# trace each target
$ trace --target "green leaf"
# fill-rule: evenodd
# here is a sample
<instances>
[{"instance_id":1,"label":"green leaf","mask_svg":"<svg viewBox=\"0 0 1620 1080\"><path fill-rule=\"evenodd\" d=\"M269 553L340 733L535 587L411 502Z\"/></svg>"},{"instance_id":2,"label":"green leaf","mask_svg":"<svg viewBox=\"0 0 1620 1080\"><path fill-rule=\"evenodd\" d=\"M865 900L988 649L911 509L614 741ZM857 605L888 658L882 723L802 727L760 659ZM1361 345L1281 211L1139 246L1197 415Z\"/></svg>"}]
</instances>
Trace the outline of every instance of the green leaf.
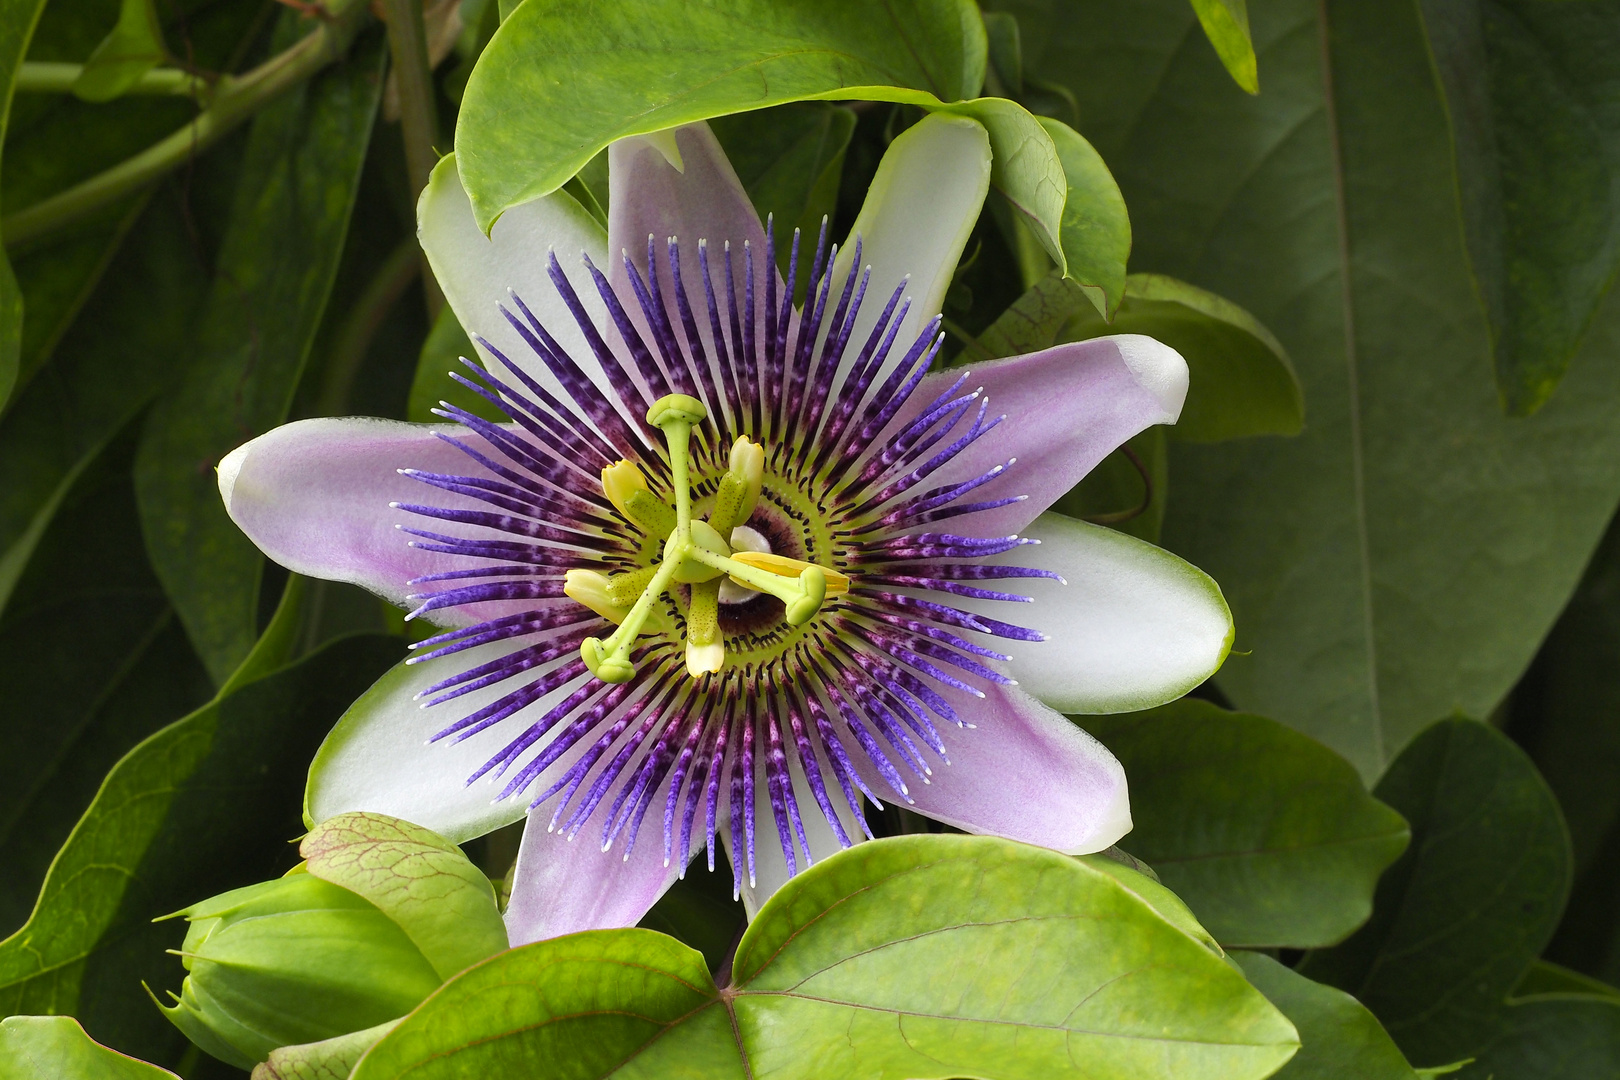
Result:
<instances>
[{"instance_id":1,"label":"green leaf","mask_svg":"<svg viewBox=\"0 0 1620 1080\"><path fill-rule=\"evenodd\" d=\"M135 470L145 535L157 572L216 683L224 681L253 645L262 556L228 518L220 501L212 467L228 450L284 420L321 318L339 260L381 85L382 40L364 39L349 62L327 69L267 108L255 119L214 286L198 321L190 369L175 391L162 400L149 419ZM294 12L286 12L276 41L283 45L305 25Z\"/></svg>"},{"instance_id":2,"label":"green leaf","mask_svg":"<svg viewBox=\"0 0 1620 1080\"><path fill-rule=\"evenodd\" d=\"M162 729L134 748L113 769L55 860L27 925L0 944L0 1011L7 1013L75 1013L95 1037L151 1060L176 1061L184 1041L152 1005L140 983L173 984L179 965L162 951L177 944L175 926L150 922L207 895L279 873L292 857L285 840L301 832L297 794L303 766L336 716L400 653L396 639L361 636L340 641L302 661L245 686Z\"/></svg>"},{"instance_id":3,"label":"green leaf","mask_svg":"<svg viewBox=\"0 0 1620 1080\"><path fill-rule=\"evenodd\" d=\"M1253 985L1288 1017L1300 1033L1301 1051L1274 1076L1274 1080L1415 1080L1419 1077L1375 1017L1349 994L1304 978L1266 955L1237 951L1231 955Z\"/></svg>"},{"instance_id":4,"label":"green leaf","mask_svg":"<svg viewBox=\"0 0 1620 1080\"><path fill-rule=\"evenodd\" d=\"M1620 265L1620 212L1612 195L1620 176L1620 123L1611 106L1620 88L1620 20L1612 3L1546 3L1533 0L1423 0L1420 7L1447 100L1469 256L1489 320L1497 385L1505 408L1514 415L1529 415L1545 404L1577 354Z\"/></svg>"},{"instance_id":5,"label":"green leaf","mask_svg":"<svg viewBox=\"0 0 1620 1080\"><path fill-rule=\"evenodd\" d=\"M607 144L626 135L649 133L704 119L818 96L865 97L867 87L896 86L925 91L940 101L953 101L977 94L985 71L985 38L979 11L966 0L905 0L877 8L738 0L696 7L673 0L636 0L605 7L576 1L521 5L507 17L486 48L466 87L457 129L457 165L480 225L487 231L506 208L558 189Z\"/></svg>"},{"instance_id":6,"label":"green leaf","mask_svg":"<svg viewBox=\"0 0 1620 1080\"><path fill-rule=\"evenodd\" d=\"M1502 1029L1479 1053L1475 1061L1454 1075L1460 1080L1606 1080L1620 1074L1620 1002L1611 997L1568 995L1512 1003L1504 1010Z\"/></svg>"},{"instance_id":7,"label":"green leaf","mask_svg":"<svg viewBox=\"0 0 1620 1080\"><path fill-rule=\"evenodd\" d=\"M397 1019L370 1028L318 1042L282 1047L272 1051L265 1062L255 1068L252 1080L345 1080L364 1053L399 1023Z\"/></svg>"},{"instance_id":8,"label":"green leaf","mask_svg":"<svg viewBox=\"0 0 1620 1080\"><path fill-rule=\"evenodd\" d=\"M67 1016L10 1016L0 1022L0 1075L21 1080L32 1078L65 1080L178 1080L174 1073L107 1048L92 1040L75 1018Z\"/></svg>"},{"instance_id":9,"label":"green leaf","mask_svg":"<svg viewBox=\"0 0 1620 1080\"><path fill-rule=\"evenodd\" d=\"M1550 937L1568 892L1570 871L1568 841L1555 800L1525 754L1499 732L1473 721L1457 718L1436 724L1411 743L1377 786L1376 794L1408 817L1413 833L1412 846L1379 882L1372 920L1341 946L1307 955L1300 973L1351 992L1378 1016L1409 1058L1428 1065L1450 1062L1476 1054L1494 1034L1506 999Z\"/></svg>"},{"instance_id":10,"label":"green leaf","mask_svg":"<svg viewBox=\"0 0 1620 1080\"><path fill-rule=\"evenodd\" d=\"M1287 353L1273 335L1249 313L1221 297L1178 280L1157 274L1132 274L1124 281L1124 298L1112 322L1105 322L1091 304L1083 302L1076 284L1053 274L1022 295L978 340L991 355L1002 356L1044 349L1058 343L1122 333L1150 335L1176 348L1189 363L1189 390L1179 423L1168 429L1170 436L1181 441L1206 442L1257 435L1297 435L1303 427L1304 405L1302 390Z\"/></svg>"},{"instance_id":11,"label":"green leaf","mask_svg":"<svg viewBox=\"0 0 1620 1080\"><path fill-rule=\"evenodd\" d=\"M338 815L317 825L299 847L309 873L365 897L396 922L427 959L442 980L510 946L490 881L455 845L427 829L387 815L357 812Z\"/></svg>"},{"instance_id":12,"label":"green leaf","mask_svg":"<svg viewBox=\"0 0 1620 1080\"><path fill-rule=\"evenodd\" d=\"M849 109L824 102L804 102L717 118L710 125L762 221L774 214L778 240L778 261L784 275L792 252L788 242L795 228L801 230L807 250L813 251L824 215L830 219L836 209L845 152L855 128L856 117ZM809 277L800 272L800 303Z\"/></svg>"},{"instance_id":13,"label":"green leaf","mask_svg":"<svg viewBox=\"0 0 1620 1080\"><path fill-rule=\"evenodd\" d=\"M1256 56L1251 37L1246 0L1191 0L1192 6L1205 33L1218 56L1235 82L1249 94L1259 93Z\"/></svg>"},{"instance_id":14,"label":"green leaf","mask_svg":"<svg viewBox=\"0 0 1620 1080\"><path fill-rule=\"evenodd\" d=\"M1543 960L1537 960L1530 968L1512 991L1512 997L1516 999L1555 994L1592 994L1620 998L1620 990L1605 983L1559 965Z\"/></svg>"},{"instance_id":15,"label":"green leaf","mask_svg":"<svg viewBox=\"0 0 1620 1080\"><path fill-rule=\"evenodd\" d=\"M73 93L83 100L97 103L109 101L122 95L148 71L164 60L166 55L161 28L153 0L122 0L118 22L114 28L89 57L73 86Z\"/></svg>"},{"instance_id":16,"label":"green leaf","mask_svg":"<svg viewBox=\"0 0 1620 1080\"><path fill-rule=\"evenodd\" d=\"M1114 878L1125 888L1139 897L1173 925L1202 944L1217 956L1225 955L1219 943L1198 921L1184 901L1154 877L1109 855L1093 854L1078 857L1081 862Z\"/></svg>"},{"instance_id":17,"label":"green leaf","mask_svg":"<svg viewBox=\"0 0 1620 1080\"><path fill-rule=\"evenodd\" d=\"M1614 722L1620 711L1620 671L1612 661L1620 647L1620 528L1611 525L1580 584L1544 644L1531 671L1515 691L1510 731L1530 754L1556 796L1570 832L1575 878L1569 902L1546 957L1613 981L1620 976L1620 863L1613 855L1620 843L1620 726Z\"/></svg>"},{"instance_id":18,"label":"green leaf","mask_svg":"<svg viewBox=\"0 0 1620 1080\"><path fill-rule=\"evenodd\" d=\"M1367 793L1352 765L1328 748L1276 722L1189 698L1141 713L1086 718L1086 728L1116 754L1131 779L1134 827L1127 843L1188 904L1217 939L1228 946L1317 947L1341 941L1369 918L1379 875L1406 849L1410 834L1401 816Z\"/></svg>"},{"instance_id":19,"label":"green leaf","mask_svg":"<svg viewBox=\"0 0 1620 1080\"><path fill-rule=\"evenodd\" d=\"M0 144L4 141L17 76L46 0L0 0L0 63ZM16 276L4 252L0 249L0 407L6 403L18 378L23 324L23 300Z\"/></svg>"},{"instance_id":20,"label":"green leaf","mask_svg":"<svg viewBox=\"0 0 1620 1080\"><path fill-rule=\"evenodd\" d=\"M1052 509L1067 516L1106 525L1157 545L1169 494L1168 448L1164 425L1156 425L1133 437L1102 461L1073 488L1054 503Z\"/></svg>"},{"instance_id":21,"label":"green leaf","mask_svg":"<svg viewBox=\"0 0 1620 1080\"><path fill-rule=\"evenodd\" d=\"M730 987L717 991L698 952L645 930L591 931L515 949L469 970L427 1000L362 1060L352 1080L539 1073L585 1077L861 1076L874 1078L984 1076L1007 1080L1079 1071L1098 1080L1266 1077L1293 1054L1295 1030L1220 958L1172 924L1111 874L1054 852L987 837L914 835L866 843L833 856L792 879L764 905L737 948Z\"/></svg>"},{"instance_id":22,"label":"green leaf","mask_svg":"<svg viewBox=\"0 0 1620 1080\"><path fill-rule=\"evenodd\" d=\"M1167 511L1163 543L1220 581L1239 629L1238 649L1217 678L1231 702L1309 733L1352 760L1370 782L1425 725L1455 709L1486 716L1518 680L1577 580L1620 495L1620 366L1606 361L1620 346L1620 302L1601 310L1566 389L1528 422L1503 417L1487 368L1488 333L1457 224L1457 191L1447 123L1417 11L1403 0L1277 0L1254 10L1253 33L1268 74L1265 94L1244 96L1208 51L1185 47L1196 22L1185 0L1135 0L1127 4L996 0L1020 17L1028 75L1062 82L1076 94L1088 137L1110 165L1132 211L1133 263L1227 296L1273 332L1293 362L1312 415L1298 438L1174 446L1175 497Z\"/></svg>"},{"instance_id":23,"label":"green leaf","mask_svg":"<svg viewBox=\"0 0 1620 1080\"><path fill-rule=\"evenodd\" d=\"M1078 285L1103 319L1111 318L1118 310L1127 290L1126 267L1131 248L1131 228L1124 198L1101 156L1082 136L1060 121L1046 117L1038 117L1041 126L1053 140L1065 176L1066 198L1062 209L1060 238L1066 277Z\"/></svg>"},{"instance_id":24,"label":"green leaf","mask_svg":"<svg viewBox=\"0 0 1620 1080\"><path fill-rule=\"evenodd\" d=\"M60 501L60 509L20 570L11 603L0 614L0 680L9 688L0 709L0 889L0 928L10 931L25 921L52 858L94 796L106 772L126 751L159 728L208 700L213 691L137 542L139 525L130 473L134 432L125 432L78 474Z\"/></svg>"}]
</instances>

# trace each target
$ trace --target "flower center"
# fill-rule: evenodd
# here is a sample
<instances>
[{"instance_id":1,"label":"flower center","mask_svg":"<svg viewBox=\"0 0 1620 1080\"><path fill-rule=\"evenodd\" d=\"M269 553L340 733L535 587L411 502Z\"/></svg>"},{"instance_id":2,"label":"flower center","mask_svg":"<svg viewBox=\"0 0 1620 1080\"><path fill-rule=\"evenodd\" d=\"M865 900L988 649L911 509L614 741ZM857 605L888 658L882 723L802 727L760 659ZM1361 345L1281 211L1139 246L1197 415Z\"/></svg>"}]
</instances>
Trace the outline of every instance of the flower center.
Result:
<instances>
[{"instance_id":1,"label":"flower center","mask_svg":"<svg viewBox=\"0 0 1620 1080\"><path fill-rule=\"evenodd\" d=\"M689 395L673 394L660 398L647 413L648 424L664 432L670 460L674 495L673 508L653 495L640 468L624 459L602 470L603 491L622 515L652 536L665 535L658 562L610 577L587 569L571 569L566 576L564 593L619 625L609 639L585 638L579 652L589 672L606 683L625 683L635 675L630 650L640 635L665 635L678 641L680 633L659 603L682 585L690 586L684 606L684 646L687 670L694 679L722 670L727 659L718 606L726 584L747 594L734 599L741 603L760 593L774 597L783 604L782 620L791 628L805 624L819 612L828 595L848 592L849 578L835 569L773 553L761 533L748 526L764 485L764 447L741 435L732 446L728 467L720 478L706 520L693 516L690 443L694 427L707 419L704 404Z\"/></svg>"}]
</instances>

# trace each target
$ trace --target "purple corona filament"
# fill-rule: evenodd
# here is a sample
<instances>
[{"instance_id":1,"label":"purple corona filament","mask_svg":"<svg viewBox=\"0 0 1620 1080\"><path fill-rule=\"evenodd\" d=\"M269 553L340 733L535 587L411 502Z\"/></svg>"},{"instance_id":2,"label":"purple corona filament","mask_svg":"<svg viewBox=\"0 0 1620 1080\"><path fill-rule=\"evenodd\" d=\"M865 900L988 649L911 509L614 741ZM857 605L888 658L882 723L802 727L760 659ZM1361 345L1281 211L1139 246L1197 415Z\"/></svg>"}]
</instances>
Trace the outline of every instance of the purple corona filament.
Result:
<instances>
[{"instance_id":1,"label":"purple corona filament","mask_svg":"<svg viewBox=\"0 0 1620 1080\"><path fill-rule=\"evenodd\" d=\"M974 501L972 493L1013 463L945 484L931 478L1003 419L961 379L932 401L911 403L942 342L937 317L909 342L899 336L908 307L904 283L889 296L869 297L859 252L838 282L824 224L813 257L802 259L796 230L786 280L778 285L772 228L763 251L699 244L684 276L676 238L661 252L649 236L645 268L623 255L628 290L585 264L616 341L605 340L553 256L550 277L613 390L604 393L517 295L502 310L554 382L551 387L481 340L498 366L456 377L509 418L497 425L442 402L438 415L462 425L465 435L443 437L468 455L467 475L402 470L424 486L423 502L395 505L421 521L406 528L416 546L464 558L466 566L415 580L415 615L474 606L480 620L417 643L413 661L445 662L444 676L420 696L448 713L437 740L489 739L491 757L471 778L502 777L501 798L524 797L569 837L587 831L608 851L653 842L681 866L729 830L736 887L753 878L760 843L779 844L790 874L811 862L807 817L820 816L843 846L865 828L861 799L903 799L947 760L948 734L965 727L956 706L984 695L976 683L1006 683L1002 654L967 635L1037 642L1041 634L960 609L954 597L1027 601L1001 583L1051 572L982 562L1033 540L972 537L939 530L935 524L1013 501ZM568 574L584 570L639 583L657 566L664 538L606 496L597 475L619 458L636 466L651 493L672 504L676 461L646 417L650 402L684 394L708 415L691 433L690 505L713 502L739 437L764 444L763 481L737 542L832 571L848 584L799 626L785 621L783 601L762 591L721 585L718 627L726 663L693 678L681 643L692 630L697 586L674 585L652 597L653 631L631 629L627 679L604 682L580 655L585 642L614 631L614 621L571 598ZM488 645L505 650L457 672L444 658ZM792 309L798 269L810 264L804 312ZM877 303L881 313L865 334L853 333L860 312ZM755 792L763 791L773 820L756 821ZM476 537L447 535L446 524L475 527ZM433 493L458 496L455 506L435 505ZM478 692L476 709L450 704Z\"/></svg>"}]
</instances>

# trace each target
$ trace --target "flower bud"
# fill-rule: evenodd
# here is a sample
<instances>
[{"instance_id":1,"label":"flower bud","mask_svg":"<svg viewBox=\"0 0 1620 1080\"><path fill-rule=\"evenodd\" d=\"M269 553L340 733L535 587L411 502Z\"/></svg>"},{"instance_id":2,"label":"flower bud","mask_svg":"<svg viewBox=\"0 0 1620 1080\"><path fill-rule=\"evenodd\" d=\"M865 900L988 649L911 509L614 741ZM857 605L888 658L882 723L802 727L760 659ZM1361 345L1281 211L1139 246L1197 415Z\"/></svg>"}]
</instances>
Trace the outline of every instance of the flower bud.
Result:
<instances>
[{"instance_id":1,"label":"flower bud","mask_svg":"<svg viewBox=\"0 0 1620 1080\"><path fill-rule=\"evenodd\" d=\"M441 984L432 964L395 921L358 894L302 871L302 867L285 877L223 894L179 912L191 922L180 954L188 974L172 1006L159 1005L174 1024L200 1047L221 1060L249 1069L279 1046L315 1042L378 1025L407 1013Z\"/></svg>"}]
</instances>

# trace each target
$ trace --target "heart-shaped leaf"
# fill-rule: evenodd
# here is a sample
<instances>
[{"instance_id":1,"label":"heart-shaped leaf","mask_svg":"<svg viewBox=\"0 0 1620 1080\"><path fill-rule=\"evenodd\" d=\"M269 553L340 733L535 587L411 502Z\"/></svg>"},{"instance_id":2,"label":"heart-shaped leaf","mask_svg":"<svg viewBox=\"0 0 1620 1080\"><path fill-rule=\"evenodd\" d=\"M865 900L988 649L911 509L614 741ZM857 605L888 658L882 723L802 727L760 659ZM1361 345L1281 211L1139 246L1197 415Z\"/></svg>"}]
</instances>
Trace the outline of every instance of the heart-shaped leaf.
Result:
<instances>
[{"instance_id":1,"label":"heart-shaped leaf","mask_svg":"<svg viewBox=\"0 0 1620 1080\"><path fill-rule=\"evenodd\" d=\"M1378 877L1406 848L1410 832L1400 815L1367 793L1353 766L1328 748L1272 720L1224 710L1204 701L1185 699L1147 712L1086 718L1086 727L1118 756L1131 780L1134 828L1126 843L1188 904L1219 941L1227 945L1312 947L1341 941L1369 918Z\"/></svg>"},{"instance_id":2,"label":"heart-shaped leaf","mask_svg":"<svg viewBox=\"0 0 1620 1080\"><path fill-rule=\"evenodd\" d=\"M1225 962L1108 873L1051 851L984 836L914 835L858 845L796 876L767 902L738 945L729 986L717 988L697 951L646 930L594 931L548 940L501 954L447 983L361 1059L353 1080L535 1074L592 1077L947 1077L1042 1078L1077 1071L1096 1080L1207 1080L1269 1076L1298 1045L1293 1027Z\"/></svg>"},{"instance_id":3,"label":"heart-shaped leaf","mask_svg":"<svg viewBox=\"0 0 1620 1080\"><path fill-rule=\"evenodd\" d=\"M17 1080L123 1080L177 1080L174 1073L112 1050L92 1040L76 1019L66 1016L12 1016L0 1021L0 1075Z\"/></svg>"},{"instance_id":4,"label":"heart-shaped leaf","mask_svg":"<svg viewBox=\"0 0 1620 1080\"><path fill-rule=\"evenodd\" d=\"M1301 1051L1275 1075L1274 1080L1414 1080L1419 1077L1375 1017L1355 999L1344 992L1304 978L1266 955L1248 952L1234 952L1232 957L1257 988L1294 1023L1301 1037Z\"/></svg>"},{"instance_id":5,"label":"heart-shaped leaf","mask_svg":"<svg viewBox=\"0 0 1620 1080\"><path fill-rule=\"evenodd\" d=\"M1494 729L1464 718L1434 724L1406 748L1376 787L1376 794L1405 815L1412 827L1412 846L1379 882L1372 920L1342 945L1307 955L1300 973L1351 992L1380 1018L1407 1056L1422 1065L1440 1065L1472 1056L1498 1033L1504 1003L1553 932L1569 890L1571 862L1568 839L1554 797L1522 750Z\"/></svg>"}]
</instances>

